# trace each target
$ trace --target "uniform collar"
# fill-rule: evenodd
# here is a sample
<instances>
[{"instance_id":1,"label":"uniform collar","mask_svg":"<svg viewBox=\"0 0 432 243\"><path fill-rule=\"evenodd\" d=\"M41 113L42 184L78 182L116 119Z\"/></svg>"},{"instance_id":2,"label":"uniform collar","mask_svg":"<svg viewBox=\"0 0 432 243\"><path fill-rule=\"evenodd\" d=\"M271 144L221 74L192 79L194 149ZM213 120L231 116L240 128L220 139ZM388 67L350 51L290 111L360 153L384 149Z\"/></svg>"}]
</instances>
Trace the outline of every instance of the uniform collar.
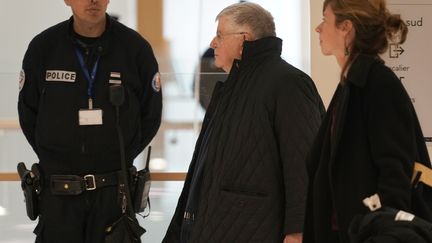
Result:
<instances>
[{"instance_id":1,"label":"uniform collar","mask_svg":"<svg viewBox=\"0 0 432 243\"><path fill-rule=\"evenodd\" d=\"M99 55L103 55L107 52L108 48L108 33L112 31L113 21L114 21L111 17L110 15L106 14L106 25L105 30L100 37L96 44L97 46L97 50L99 53ZM69 38L71 39L72 43L77 44L77 41L75 37L73 26L73 16L71 16L68 21L68 28Z\"/></svg>"},{"instance_id":2,"label":"uniform collar","mask_svg":"<svg viewBox=\"0 0 432 243\"><path fill-rule=\"evenodd\" d=\"M360 55L356 57L348 71L347 77L346 81L360 87L364 87L366 83L370 71L375 63L383 63L382 59L381 59L377 56L366 55L360 54Z\"/></svg>"}]
</instances>

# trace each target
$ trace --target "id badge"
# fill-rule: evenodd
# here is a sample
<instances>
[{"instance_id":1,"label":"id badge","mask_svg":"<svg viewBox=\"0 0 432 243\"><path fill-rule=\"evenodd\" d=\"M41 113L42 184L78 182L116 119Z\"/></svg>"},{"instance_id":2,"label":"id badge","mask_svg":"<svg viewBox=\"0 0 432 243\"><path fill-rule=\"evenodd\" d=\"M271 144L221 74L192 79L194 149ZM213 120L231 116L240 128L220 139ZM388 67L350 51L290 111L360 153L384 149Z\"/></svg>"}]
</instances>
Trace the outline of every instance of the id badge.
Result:
<instances>
[{"instance_id":1,"label":"id badge","mask_svg":"<svg viewBox=\"0 0 432 243\"><path fill-rule=\"evenodd\" d=\"M102 110L100 109L83 109L79 110L79 125L101 125L103 124L102 115Z\"/></svg>"}]
</instances>

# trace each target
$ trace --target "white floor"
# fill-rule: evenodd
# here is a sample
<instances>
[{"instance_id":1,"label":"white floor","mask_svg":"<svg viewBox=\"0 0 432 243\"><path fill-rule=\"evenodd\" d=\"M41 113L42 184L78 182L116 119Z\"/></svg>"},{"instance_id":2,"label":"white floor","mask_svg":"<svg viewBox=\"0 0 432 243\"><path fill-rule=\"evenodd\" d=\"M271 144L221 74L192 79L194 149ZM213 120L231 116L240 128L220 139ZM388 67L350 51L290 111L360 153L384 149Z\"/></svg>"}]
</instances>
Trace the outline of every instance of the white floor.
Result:
<instances>
[{"instance_id":1,"label":"white floor","mask_svg":"<svg viewBox=\"0 0 432 243\"><path fill-rule=\"evenodd\" d=\"M34 242L35 238L32 232L36 225L36 221L32 221L28 219L25 213L25 206L23 200L23 196L18 182L0 182L0 243L25 243ZM179 194L184 182L153 182L151 190L151 202L152 210L150 216L144 219L139 219L140 223L147 231L142 238L142 243L156 243L161 242L170 221L176 205Z\"/></svg>"}]
</instances>

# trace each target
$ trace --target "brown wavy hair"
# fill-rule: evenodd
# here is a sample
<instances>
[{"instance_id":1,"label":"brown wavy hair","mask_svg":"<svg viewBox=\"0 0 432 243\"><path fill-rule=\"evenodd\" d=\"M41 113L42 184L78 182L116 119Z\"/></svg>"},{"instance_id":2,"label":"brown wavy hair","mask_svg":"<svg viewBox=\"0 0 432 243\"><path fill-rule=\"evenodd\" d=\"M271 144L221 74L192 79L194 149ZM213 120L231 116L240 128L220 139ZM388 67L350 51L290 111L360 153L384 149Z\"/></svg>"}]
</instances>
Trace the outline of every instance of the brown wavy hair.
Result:
<instances>
[{"instance_id":1,"label":"brown wavy hair","mask_svg":"<svg viewBox=\"0 0 432 243\"><path fill-rule=\"evenodd\" d=\"M325 0L323 6L323 12L328 5L333 11L336 17L335 21L337 26L346 20L350 20L352 23L355 30L355 35L350 47L350 55L346 64L342 71L342 75L357 56L361 54L375 56L383 53L387 50L389 42L401 44L405 42L408 31L408 27L398 14L391 14L387 8L386 0Z\"/></svg>"}]
</instances>

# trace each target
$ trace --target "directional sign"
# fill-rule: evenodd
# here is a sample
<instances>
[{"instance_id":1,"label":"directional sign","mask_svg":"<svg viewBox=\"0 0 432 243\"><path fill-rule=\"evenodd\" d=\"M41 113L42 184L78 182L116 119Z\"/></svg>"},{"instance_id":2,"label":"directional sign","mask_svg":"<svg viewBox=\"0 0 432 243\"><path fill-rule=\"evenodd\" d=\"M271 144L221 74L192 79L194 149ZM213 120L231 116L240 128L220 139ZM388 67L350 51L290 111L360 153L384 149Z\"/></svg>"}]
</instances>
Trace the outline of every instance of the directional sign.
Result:
<instances>
[{"instance_id":1,"label":"directional sign","mask_svg":"<svg viewBox=\"0 0 432 243\"><path fill-rule=\"evenodd\" d=\"M398 75L408 92L418 115L426 141L432 142L432 60L432 4L432 0L394 0L389 2L389 8L392 13L400 13L409 29L407 39L404 44L389 43L388 52L383 54L382 57L390 68Z\"/></svg>"},{"instance_id":2,"label":"directional sign","mask_svg":"<svg viewBox=\"0 0 432 243\"><path fill-rule=\"evenodd\" d=\"M399 44L397 44L391 43L389 46L389 58L399 58L399 56L403 54L404 50Z\"/></svg>"}]
</instances>

